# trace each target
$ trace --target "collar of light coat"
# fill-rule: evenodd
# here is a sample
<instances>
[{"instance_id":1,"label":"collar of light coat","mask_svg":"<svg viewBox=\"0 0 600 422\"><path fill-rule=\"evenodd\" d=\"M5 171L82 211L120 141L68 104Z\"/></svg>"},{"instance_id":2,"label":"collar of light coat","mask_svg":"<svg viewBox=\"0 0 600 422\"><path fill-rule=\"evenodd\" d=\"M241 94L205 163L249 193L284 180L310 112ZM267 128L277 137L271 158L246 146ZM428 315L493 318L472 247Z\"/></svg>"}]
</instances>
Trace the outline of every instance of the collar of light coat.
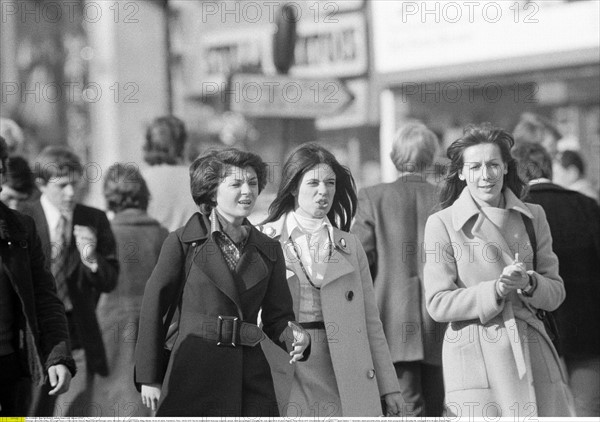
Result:
<instances>
[{"instance_id":1,"label":"collar of light coat","mask_svg":"<svg viewBox=\"0 0 600 422\"><path fill-rule=\"evenodd\" d=\"M288 213L286 213L277 220L257 227L258 229L271 238L279 240L282 234L286 230L285 223ZM336 249L348 254L349 254L348 246L349 244L347 238L349 234L335 227L333 227L333 242Z\"/></svg>"},{"instance_id":2,"label":"collar of light coat","mask_svg":"<svg viewBox=\"0 0 600 422\"><path fill-rule=\"evenodd\" d=\"M206 240L211 232L211 223L208 217L197 211L188 221L181 230L180 238L182 242L187 243L199 242ZM260 236L254 226L246 219L245 219L243 223L249 225L250 229L247 242L248 246L252 245L258 249L267 257L272 260L275 258L272 247L268 245L264 237Z\"/></svg>"},{"instance_id":3,"label":"collar of light coat","mask_svg":"<svg viewBox=\"0 0 600 422\"><path fill-rule=\"evenodd\" d=\"M452 217L454 229L457 231L461 230L466 223L474 216L479 214L479 209L475 201L472 197L467 187L466 186L452 206ZM511 189L507 188L504 191L504 195L506 203L506 209L512 209L521 213L531 219L535 218L528 207L513 193Z\"/></svg>"}]
</instances>

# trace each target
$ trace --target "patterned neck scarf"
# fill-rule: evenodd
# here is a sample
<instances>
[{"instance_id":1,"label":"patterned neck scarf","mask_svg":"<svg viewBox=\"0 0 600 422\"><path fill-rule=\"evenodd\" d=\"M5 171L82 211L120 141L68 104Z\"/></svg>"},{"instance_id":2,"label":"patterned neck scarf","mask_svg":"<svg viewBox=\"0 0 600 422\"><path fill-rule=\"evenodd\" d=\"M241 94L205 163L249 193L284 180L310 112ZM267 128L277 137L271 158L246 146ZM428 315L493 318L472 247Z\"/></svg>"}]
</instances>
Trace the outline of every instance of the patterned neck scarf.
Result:
<instances>
[{"instance_id":1,"label":"patterned neck scarf","mask_svg":"<svg viewBox=\"0 0 600 422\"><path fill-rule=\"evenodd\" d=\"M233 272L235 272L238 263L246 245L249 234L250 228L244 224L238 228L237 235L238 241L236 242L229 236L225 230L230 224L223 217L219 215L215 208L210 214L211 226L211 231L217 244L221 251L229 268Z\"/></svg>"}]
</instances>

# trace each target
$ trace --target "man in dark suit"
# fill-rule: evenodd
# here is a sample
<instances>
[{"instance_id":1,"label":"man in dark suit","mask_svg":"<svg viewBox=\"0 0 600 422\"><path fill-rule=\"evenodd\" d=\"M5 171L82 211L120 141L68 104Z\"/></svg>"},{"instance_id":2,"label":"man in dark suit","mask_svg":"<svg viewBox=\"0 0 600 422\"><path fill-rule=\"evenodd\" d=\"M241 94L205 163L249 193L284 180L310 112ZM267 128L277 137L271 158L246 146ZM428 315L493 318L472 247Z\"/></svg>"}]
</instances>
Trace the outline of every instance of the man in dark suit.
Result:
<instances>
[{"instance_id":1,"label":"man in dark suit","mask_svg":"<svg viewBox=\"0 0 600 422\"><path fill-rule=\"evenodd\" d=\"M57 297L53 277L47 269L39 238L33 222L30 218L11 210L0 201L0 416L26 416L31 385L40 386L48 380L49 384L48 393L54 396L68 390L71 377L75 372L75 365L70 353L68 330L63 305ZM0 136L0 192L6 168L7 146L4 139Z\"/></svg>"},{"instance_id":2,"label":"man in dark suit","mask_svg":"<svg viewBox=\"0 0 600 422\"><path fill-rule=\"evenodd\" d=\"M101 292L109 292L116 286L118 274L118 264L115 241L106 214L100 210L76 203L81 186L83 169L79 157L68 148L60 146L52 146L44 149L37 158L34 167L36 182L42 194L38 200L23 206L23 212L33 217L40 234L43 249L51 263L51 269L56 281L58 295L65 307L76 362L81 374L74 379L69 393L61 396L56 402L46 399L46 394L42 393L35 413L40 416L52 416L53 412L59 416L84 416L88 414L99 416L111 416L110 409L95 409L90 401L95 374L103 376L108 375L107 358L95 310Z\"/></svg>"},{"instance_id":3,"label":"man in dark suit","mask_svg":"<svg viewBox=\"0 0 600 422\"><path fill-rule=\"evenodd\" d=\"M600 209L595 201L577 192L565 189L551 182L552 174L552 160L544 147L539 144L524 142L515 147L513 154L518 161L522 176L529 181L530 187L529 197L525 201L541 205L545 211L553 239L553 249L559 259L559 272L564 281L567 294L564 302L555 313L558 322L562 351L569 374L571 388L574 396L577 416L600 416L600 338L598 334L600 327Z\"/></svg>"}]
</instances>

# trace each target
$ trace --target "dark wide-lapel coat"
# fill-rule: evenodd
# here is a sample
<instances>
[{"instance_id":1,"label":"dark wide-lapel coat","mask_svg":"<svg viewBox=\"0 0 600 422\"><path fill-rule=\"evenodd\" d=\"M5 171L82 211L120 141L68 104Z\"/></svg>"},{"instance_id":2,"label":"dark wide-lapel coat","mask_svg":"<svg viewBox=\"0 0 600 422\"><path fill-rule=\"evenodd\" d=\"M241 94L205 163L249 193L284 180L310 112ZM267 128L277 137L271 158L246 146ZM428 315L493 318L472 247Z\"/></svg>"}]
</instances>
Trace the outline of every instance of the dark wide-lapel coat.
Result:
<instances>
[{"instance_id":1,"label":"dark wide-lapel coat","mask_svg":"<svg viewBox=\"0 0 600 422\"><path fill-rule=\"evenodd\" d=\"M241 416L242 408L243 382L251 374L253 391L268 391L274 397L270 368L260 346L218 347L216 342L202 337L203 328L198 315L237 317L246 322L256 324L260 310L264 333L282 347L288 321L294 321L292 301L285 277L285 262L280 245L251 226L247 242L234 274L230 271L222 254L210 231L210 220L197 212L185 226L170 234L165 241L157 264L146 286L142 306L139 335L136 350L136 384L163 384L157 416L207 415L216 416ZM163 319L169 307L175 301L186 271L186 252L191 249L193 255L188 276L184 283L181 301L178 333L163 381L161 368L166 364L163 349L165 334ZM265 403L256 402L258 408Z\"/></svg>"},{"instance_id":2,"label":"dark wide-lapel coat","mask_svg":"<svg viewBox=\"0 0 600 422\"><path fill-rule=\"evenodd\" d=\"M0 262L3 267L3 271L15 292L15 298L19 301L14 309L20 309L17 318L18 353L23 373L34 385L41 386L46 378L47 369L52 365L63 364L70 368L71 374L75 374L75 365L70 352L68 331L63 306L56 294L54 279L46 267L45 260L34 223L30 218L8 209L4 204L0 203L0 217L6 224L6 248L2 252L2 258Z\"/></svg>"},{"instance_id":3,"label":"dark wide-lapel coat","mask_svg":"<svg viewBox=\"0 0 600 422\"><path fill-rule=\"evenodd\" d=\"M96 232L97 238L97 256L98 268L95 274L82 261L72 234L68 251L67 264L67 284L70 298L73 306L70 330L73 349L81 347L85 350L88 371L102 375L108 375L107 358L96 314L96 306L101 292L109 292L115 288L118 278L118 271L119 267L116 252L116 244L106 214L100 210L77 204L73 212L73 227L77 225L88 226ZM32 217L39 232L42 248L49 264L52 248L48 223L41 204L38 200L23 207L23 213Z\"/></svg>"}]
</instances>

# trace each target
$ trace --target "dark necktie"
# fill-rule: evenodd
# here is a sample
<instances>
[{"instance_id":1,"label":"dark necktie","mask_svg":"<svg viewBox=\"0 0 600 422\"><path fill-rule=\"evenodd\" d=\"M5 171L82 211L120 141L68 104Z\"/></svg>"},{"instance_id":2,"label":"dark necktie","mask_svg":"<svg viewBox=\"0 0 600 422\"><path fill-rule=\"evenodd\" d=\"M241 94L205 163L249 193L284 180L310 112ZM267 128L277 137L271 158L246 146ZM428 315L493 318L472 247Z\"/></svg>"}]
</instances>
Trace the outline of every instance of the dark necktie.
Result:
<instances>
[{"instance_id":1,"label":"dark necktie","mask_svg":"<svg viewBox=\"0 0 600 422\"><path fill-rule=\"evenodd\" d=\"M68 219L62 214L56 228L55 234L56 244L52 244L52 250L51 271L56 281L57 292L59 297L65 306L66 311L70 311L72 308L72 304L70 299L66 280L67 276L66 272L67 268L67 261L70 237L70 228L71 226Z\"/></svg>"}]
</instances>

